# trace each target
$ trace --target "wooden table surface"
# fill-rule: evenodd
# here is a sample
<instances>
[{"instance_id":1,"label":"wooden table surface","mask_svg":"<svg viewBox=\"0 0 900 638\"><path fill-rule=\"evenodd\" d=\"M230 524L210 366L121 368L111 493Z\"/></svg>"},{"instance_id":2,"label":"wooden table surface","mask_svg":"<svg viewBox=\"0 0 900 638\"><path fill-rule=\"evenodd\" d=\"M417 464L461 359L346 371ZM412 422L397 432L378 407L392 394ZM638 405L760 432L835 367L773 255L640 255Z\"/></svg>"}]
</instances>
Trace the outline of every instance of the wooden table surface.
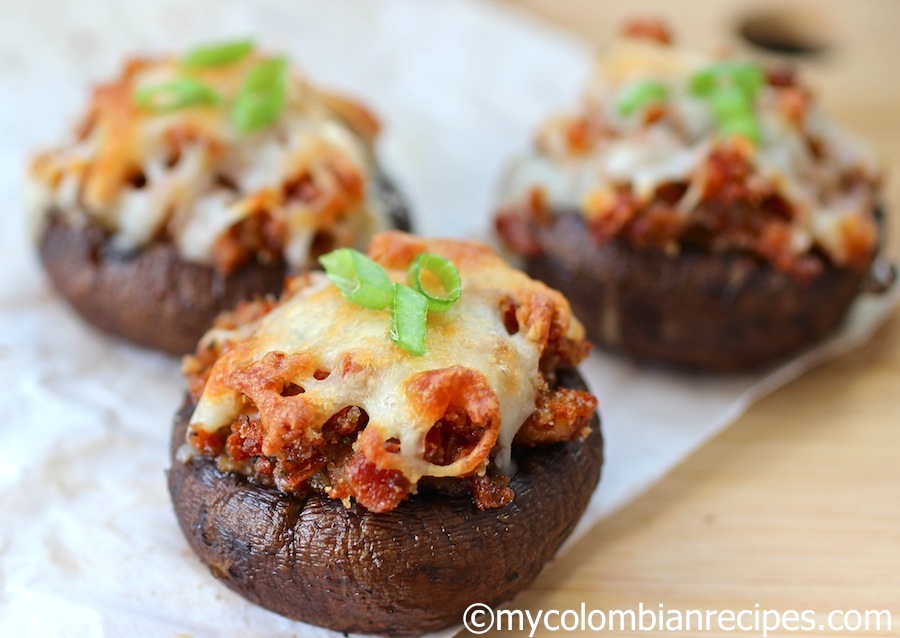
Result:
<instances>
[{"instance_id":1,"label":"wooden table surface","mask_svg":"<svg viewBox=\"0 0 900 638\"><path fill-rule=\"evenodd\" d=\"M509 606L533 612L550 609L627 609L665 605L667 609L735 609L815 610L820 623L832 609L888 609L894 614L892 632L815 632L819 635L900 636L900 314L896 314L864 348L811 372L753 406L745 416L690 457L652 489L594 529ZM794 22L832 41L825 54L801 60L832 115L874 144L888 166L887 203L893 210L889 253L896 257L900 249L900 3L889 0L837 1L755 3L744 0L648 0L616 3L599 0L504 0L598 44L608 39L626 15L661 15L671 22L680 42L703 47L737 41L737 24L747 15L773 7L797 6L808 16ZM711 631L670 634L714 636L755 635ZM781 631L770 635L813 635ZM537 636L562 635L538 630Z\"/></svg>"}]
</instances>

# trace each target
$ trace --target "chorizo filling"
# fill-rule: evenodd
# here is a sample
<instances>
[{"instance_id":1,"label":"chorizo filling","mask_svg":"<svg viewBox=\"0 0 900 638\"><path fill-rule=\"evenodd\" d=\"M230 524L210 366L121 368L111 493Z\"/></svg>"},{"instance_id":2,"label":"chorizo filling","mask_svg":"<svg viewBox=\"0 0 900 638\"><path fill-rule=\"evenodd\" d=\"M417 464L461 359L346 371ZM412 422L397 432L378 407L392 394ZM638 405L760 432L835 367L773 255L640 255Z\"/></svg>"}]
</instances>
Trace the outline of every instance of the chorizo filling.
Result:
<instances>
[{"instance_id":1,"label":"chorizo filling","mask_svg":"<svg viewBox=\"0 0 900 638\"><path fill-rule=\"evenodd\" d=\"M182 458L198 455L215 458L220 470L243 474L251 481L295 495L320 494L378 512L390 511L421 488L457 493L468 492L479 508L501 507L515 497L507 482L513 470L511 445L539 446L586 437L597 402L591 394L559 386L557 372L576 366L590 351L582 329L562 295L508 267L488 247L472 242L417 239L399 232L377 234L367 254L395 281L403 281L410 264L425 251L449 259L459 271L463 287L458 301L444 313L429 313L425 354L417 357L390 340L388 315L349 303L323 273L312 273L293 279L281 301L254 301L223 317L201 342L195 355L184 359L184 368L194 409Z\"/></svg>"},{"instance_id":2,"label":"chorizo filling","mask_svg":"<svg viewBox=\"0 0 900 638\"><path fill-rule=\"evenodd\" d=\"M541 251L537 233L558 212L580 212L598 246L619 239L638 249L660 251L674 255L686 247L709 251L745 251L802 281L814 280L826 262L861 272L869 267L878 248L877 199L882 175L870 149L843 133L828 119L793 67L764 65L731 57L712 58L674 47L670 32L660 23L645 21L628 25L618 46L602 60L597 77L579 112L550 119L539 132L533 152L514 165L507 176L496 226L506 244L521 255L537 256Z\"/></svg>"}]
</instances>

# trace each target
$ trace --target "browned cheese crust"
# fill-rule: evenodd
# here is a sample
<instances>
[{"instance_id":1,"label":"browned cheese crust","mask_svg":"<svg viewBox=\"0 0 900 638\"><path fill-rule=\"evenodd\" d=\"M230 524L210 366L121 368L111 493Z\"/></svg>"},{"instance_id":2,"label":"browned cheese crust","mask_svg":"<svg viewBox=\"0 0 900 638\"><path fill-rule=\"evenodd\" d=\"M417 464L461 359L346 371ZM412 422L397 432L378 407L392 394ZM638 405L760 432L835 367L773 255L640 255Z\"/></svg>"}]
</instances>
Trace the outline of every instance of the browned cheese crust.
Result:
<instances>
[{"instance_id":1,"label":"browned cheese crust","mask_svg":"<svg viewBox=\"0 0 900 638\"><path fill-rule=\"evenodd\" d=\"M388 513L374 513L355 505L347 508L339 501L315 495L302 499L248 482L244 477L219 472L213 459L196 456L186 464L174 458L184 441L187 424L194 407L189 401L177 416L173 436L169 487L180 525L191 546L216 577L250 601L291 618L341 631L409 635L459 625L465 608L476 601L497 606L528 586L570 533L586 507L599 479L603 455L598 416L593 417L587 439L534 448L516 447L512 452L519 469L510 482L516 497L500 509L478 510L468 494L452 495L424 489ZM573 370L559 373L563 387L586 391L581 377Z\"/></svg>"}]
</instances>

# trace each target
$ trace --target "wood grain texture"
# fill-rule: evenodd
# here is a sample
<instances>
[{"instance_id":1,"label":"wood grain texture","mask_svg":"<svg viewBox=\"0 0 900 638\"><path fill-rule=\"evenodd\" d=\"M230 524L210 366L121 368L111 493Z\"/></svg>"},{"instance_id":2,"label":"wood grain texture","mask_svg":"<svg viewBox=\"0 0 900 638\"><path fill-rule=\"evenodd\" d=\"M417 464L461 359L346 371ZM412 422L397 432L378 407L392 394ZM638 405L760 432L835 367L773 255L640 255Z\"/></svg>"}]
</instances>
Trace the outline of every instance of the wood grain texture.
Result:
<instances>
[{"instance_id":1,"label":"wood grain texture","mask_svg":"<svg viewBox=\"0 0 900 638\"><path fill-rule=\"evenodd\" d=\"M900 316L896 315L864 348L813 371L755 405L743 418L694 454L653 489L595 528L512 603L511 608L534 611L555 608L637 609L639 601L652 608L662 603L671 609L753 609L755 604L776 610L815 609L820 623L831 609L887 609L893 613L893 631L815 632L816 636L900 636ZM884 159L890 175L885 197L892 231L888 252L896 258L900 244L900 88L895 65L900 56L900 3L875 0L861 1L817 0L814 11L832 33L833 48L803 64L828 109L848 127L871 141ZM598 44L609 38L626 15L661 15L671 21L681 42L710 47L736 41L735 28L741 17L768 6L787 6L793 3L759 3L742 0L641 0L625 3L590 0L504 0ZM729 636L754 634L685 631L678 636ZM567 635L538 630L536 636ZM769 635L814 635L781 631ZM797 5L808 12L812 2ZM515 635L496 631L487 636Z\"/></svg>"}]
</instances>

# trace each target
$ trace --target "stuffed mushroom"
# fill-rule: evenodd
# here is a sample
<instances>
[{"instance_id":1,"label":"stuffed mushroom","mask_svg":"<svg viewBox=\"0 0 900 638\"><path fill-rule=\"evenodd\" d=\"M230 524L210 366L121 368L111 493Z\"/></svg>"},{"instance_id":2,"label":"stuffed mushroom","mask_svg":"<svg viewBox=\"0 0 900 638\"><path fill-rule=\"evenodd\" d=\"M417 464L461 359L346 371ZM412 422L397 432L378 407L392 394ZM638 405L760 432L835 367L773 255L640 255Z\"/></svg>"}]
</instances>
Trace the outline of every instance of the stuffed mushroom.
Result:
<instances>
[{"instance_id":1,"label":"stuffed mushroom","mask_svg":"<svg viewBox=\"0 0 900 638\"><path fill-rule=\"evenodd\" d=\"M534 151L512 164L503 186L495 227L506 247L524 260L526 271L565 292L594 342L639 358L699 368L730 370L751 368L785 357L825 336L839 325L853 301L867 287L883 285L879 273L890 271L878 257L881 235L879 206L880 170L869 149L834 126L793 67L760 63L734 56L709 56L675 47L664 24L646 21L629 24L619 44L605 55L580 111L549 120L540 131Z\"/></svg>"},{"instance_id":2,"label":"stuffed mushroom","mask_svg":"<svg viewBox=\"0 0 900 638\"><path fill-rule=\"evenodd\" d=\"M374 232L390 228L409 229L405 207L377 164L372 147L380 125L368 110L356 102L318 88L289 68L284 57L263 54L248 40L201 47L181 56L129 60L119 77L95 90L83 117L64 143L33 158L30 171L31 202L41 258L53 285L85 319L97 327L144 346L178 354L190 352L218 313L249 297L280 292L286 275L314 268L318 256L338 246L364 246Z\"/></svg>"},{"instance_id":3,"label":"stuffed mushroom","mask_svg":"<svg viewBox=\"0 0 900 638\"><path fill-rule=\"evenodd\" d=\"M251 601L286 616L340 631L397 634L421 633L460 624L465 607L475 602L500 604L528 585L553 555L582 514L598 482L603 453L595 402L574 367L589 353L582 329L561 294L509 267L487 247L474 242L418 239L396 231L376 235L366 256L345 250L322 257L328 273L313 272L293 279L280 302L252 302L222 317L184 364L190 395L176 419L169 485L178 520L191 546L217 577Z\"/></svg>"}]
</instances>

